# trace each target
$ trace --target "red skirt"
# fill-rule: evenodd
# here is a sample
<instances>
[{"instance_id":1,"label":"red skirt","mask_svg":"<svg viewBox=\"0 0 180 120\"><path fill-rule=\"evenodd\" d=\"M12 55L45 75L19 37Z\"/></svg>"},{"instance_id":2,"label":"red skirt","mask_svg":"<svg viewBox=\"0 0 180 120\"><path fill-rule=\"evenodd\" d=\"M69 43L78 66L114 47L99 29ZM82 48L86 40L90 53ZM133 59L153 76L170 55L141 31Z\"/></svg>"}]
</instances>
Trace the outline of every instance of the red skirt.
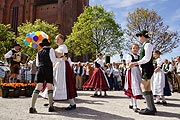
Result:
<instances>
[{"instance_id":1,"label":"red skirt","mask_svg":"<svg viewBox=\"0 0 180 120\"><path fill-rule=\"evenodd\" d=\"M128 76L125 76L128 78L125 80L128 80L128 89L126 90L124 90L126 96L127 95L129 97L131 97L137 99L142 99L142 95L136 95L138 96L133 95L132 89L132 85L130 84L132 84L131 79L131 70L126 71L128 72Z\"/></svg>"},{"instance_id":2,"label":"red skirt","mask_svg":"<svg viewBox=\"0 0 180 120\"><path fill-rule=\"evenodd\" d=\"M72 69L68 61L65 61L66 69L66 81L67 95L67 99L71 99L77 97L76 84L75 77L73 75Z\"/></svg>"},{"instance_id":3,"label":"red skirt","mask_svg":"<svg viewBox=\"0 0 180 120\"><path fill-rule=\"evenodd\" d=\"M109 89L108 86L107 81L106 83L106 79L101 69L99 68L95 68L95 70L94 70L92 75L91 78L86 81L82 87L84 88L95 89L99 89L105 91Z\"/></svg>"},{"instance_id":4,"label":"red skirt","mask_svg":"<svg viewBox=\"0 0 180 120\"><path fill-rule=\"evenodd\" d=\"M65 61L66 69L66 83L67 95L67 99L71 99L77 97L77 96L76 85L75 87L76 83L75 78L73 74L72 69L68 61ZM46 88L47 83L45 82L44 81L43 87L41 91L42 91L43 93Z\"/></svg>"}]
</instances>

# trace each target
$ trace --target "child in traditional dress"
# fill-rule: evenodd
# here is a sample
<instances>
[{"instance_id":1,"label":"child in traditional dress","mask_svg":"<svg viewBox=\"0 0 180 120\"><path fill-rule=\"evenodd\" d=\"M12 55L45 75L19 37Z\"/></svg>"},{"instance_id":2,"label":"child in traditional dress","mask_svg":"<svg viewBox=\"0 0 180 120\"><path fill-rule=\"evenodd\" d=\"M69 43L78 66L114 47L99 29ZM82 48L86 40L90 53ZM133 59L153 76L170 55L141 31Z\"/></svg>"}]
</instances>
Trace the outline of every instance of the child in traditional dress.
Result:
<instances>
[{"instance_id":1,"label":"child in traditional dress","mask_svg":"<svg viewBox=\"0 0 180 120\"><path fill-rule=\"evenodd\" d=\"M162 102L163 104L167 104L164 96L165 79L165 75L164 72L161 68L163 63L163 61L160 57L161 52L157 50L158 51L154 51L153 55L155 59L155 62L154 67L155 65L154 73L152 77L152 87L151 85L152 89L153 95L156 96L156 99L154 103L156 104L160 104L160 97L162 98Z\"/></svg>"},{"instance_id":2,"label":"child in traditional dress","mask_svg":"<svg viewBox=\"0 0 180 120\"><path fill-rule=\"evenodd\" d=\"M128 67L130 66L128 66L130 62L134 62L139 60L138 52L139 48L138 44L134 44L131 46L131 50L132 54L128 54L126 58L126 64L127 70L126 74L124 90L125 90L125 94L129 97L131 98L131 99L130 103L129 108L135 110L133 111L137 112L141 109L137 108L137 99L141 99L142 97L142 92L140 87L141 81L141 73L139 67L139 65L134 66L136 67L130 68Z\"/></svg>"}]
</instances>

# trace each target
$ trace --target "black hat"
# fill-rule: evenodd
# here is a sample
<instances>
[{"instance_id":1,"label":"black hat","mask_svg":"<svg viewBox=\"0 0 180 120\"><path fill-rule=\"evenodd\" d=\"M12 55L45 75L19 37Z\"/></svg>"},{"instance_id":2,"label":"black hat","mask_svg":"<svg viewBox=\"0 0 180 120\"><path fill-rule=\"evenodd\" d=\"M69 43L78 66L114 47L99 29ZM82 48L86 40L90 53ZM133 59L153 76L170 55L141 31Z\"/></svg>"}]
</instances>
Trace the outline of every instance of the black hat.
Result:
<instances>
[{"instance_id":1,"label":"black hat","mask_svg":"<svg viewBox=\"0 0 180 120\"><path fill-rule=\"evenodd\" d=\"M142 31L136 34L137 37L142 36L144 36L146 38L150 38L148 35L149 32L145 30Z\"/></svg>"},{"instance_id":2,"label":"black hat","mask_svg":"<svg viewBox=\"0 0 180 120\"><path fill-rule=\"evenodd\" d=\"M47 38L44 38L41 43L38 44L42 47L45 46L50 46L51 44L48 40Z\"/></svg>"},{"instance_id":3,"label":"black hat","mask_svg":"<svg viewBox=\"0 0 180 120\"><path fill-rule=\"evenodd\" d=\"M20 44L16 43L12 46L14 47L17 46L21 47Z\"/></svg>"}]
</instances>

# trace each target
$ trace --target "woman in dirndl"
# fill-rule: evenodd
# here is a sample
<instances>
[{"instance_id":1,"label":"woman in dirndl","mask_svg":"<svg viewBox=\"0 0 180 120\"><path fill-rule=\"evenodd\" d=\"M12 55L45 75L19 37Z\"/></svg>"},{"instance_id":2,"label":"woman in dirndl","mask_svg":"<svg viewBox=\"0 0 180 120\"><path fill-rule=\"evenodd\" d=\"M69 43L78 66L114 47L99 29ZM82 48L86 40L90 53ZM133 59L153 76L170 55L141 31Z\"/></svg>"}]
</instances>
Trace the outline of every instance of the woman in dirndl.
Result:
<instances>
[{"instance_id":1,"label":"woman in dirndl","mask_svg":"<svg viewBox=\"0 0 180 120\"><path fill-rule=\"evenodd\" d=\"M100 52L97 56L97 58L94 63L95 64L95 68L91 77L84 83L83 88L88 89L95 89L95 92L93 96L102 96L102 91L106 91L109 89L109 84L104 71L103 69L104 65L102 58L103 58L103 54L101 53ZM98 93L99 90L99 95ZM105 93L106 96L106 92Z\"/></svg>"}]
</instances>

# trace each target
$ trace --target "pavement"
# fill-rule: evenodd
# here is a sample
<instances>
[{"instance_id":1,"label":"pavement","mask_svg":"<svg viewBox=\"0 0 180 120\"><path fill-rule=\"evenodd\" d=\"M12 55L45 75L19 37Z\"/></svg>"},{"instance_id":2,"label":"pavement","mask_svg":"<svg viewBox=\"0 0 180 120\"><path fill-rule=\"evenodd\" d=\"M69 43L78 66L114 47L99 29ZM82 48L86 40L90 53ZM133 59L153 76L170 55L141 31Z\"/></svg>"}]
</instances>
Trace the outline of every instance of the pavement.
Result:
<instances>
[{"instance_id":1,"label":"pavement","mask_svg":"<svg viewBox=\"0 0 180 120\"><path fill-rule=\"evenodd\" d=\"M128 108L129 104L129 98L124 95L123 91L107 91L108 96L106 97L91 97L91 95L95 92L91 91L78 91L78 97L76 98L77 108L77 109L69 111L65 111L64 108L68 106L69 102L67 101L56 101L54 104L56 111L54 112L48 112L48 107L42 106L49 101L46 99L39 97L37 100L36 104L36 108L38 113L34 114L31 114L27 111L29 111L30 104L31 102L31 98L27 97L13 98L4 98L0 97L0 120L180 120L180 93L173 93L173 95L166 98L168 104L166 106L160 105L156 105L156 107L158 111L155 115L141 115ZM137 102L139 108L145 108L146 104L145 104L143 99Z\"/></svg>"}]
</instances>

